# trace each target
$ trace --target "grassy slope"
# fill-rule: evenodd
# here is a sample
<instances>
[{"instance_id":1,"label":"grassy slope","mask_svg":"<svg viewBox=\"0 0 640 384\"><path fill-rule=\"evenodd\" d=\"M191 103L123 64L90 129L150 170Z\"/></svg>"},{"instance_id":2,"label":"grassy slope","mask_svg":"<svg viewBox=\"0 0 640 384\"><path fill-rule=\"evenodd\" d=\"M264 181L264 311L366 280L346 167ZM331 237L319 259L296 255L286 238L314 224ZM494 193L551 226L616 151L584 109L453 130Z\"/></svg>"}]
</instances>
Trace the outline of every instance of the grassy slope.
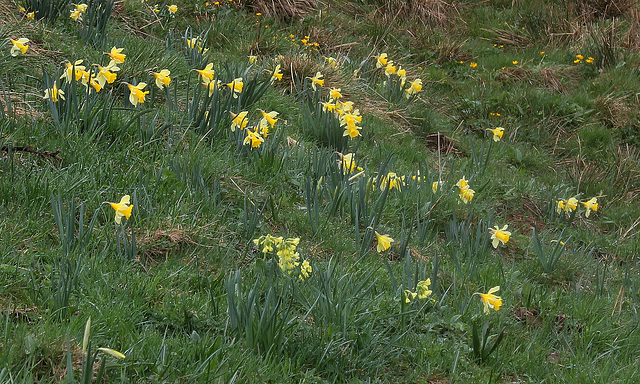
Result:
<instances>
[{"instance_id":1,"label":"grassy slope","mask_svg":"<svg viewBox=\"0 0 640 384\"><path fill-rule=\"evenodd\" d=\"M638 54L618 47L614 65L600 65L607 59L599 34L609 23L602 19L578 24L575 11L563 19L560 4L507 6L465 3L438 25L412 20L400 11L395 21L387 20L370 5L333 3L299 21L283 23L228 6L213 10L200 3L178 1L177 17L156 19L148 3L126 2L117 4L108 33L108 46L124 47L127 58L112 88L116 104L107 123L95 137L83 132L59 133L42 98L41 71L60 71L65 60L107 64L103 51L80 44L75 23L62 18L53 25L23 19L15 9L3 6L2 37L28 37L33 41L27 56L0 57L4 104L10 96L13 108L0 119L1 145L26 145L41 151L60 150L59 159L5 150L0 161L0 249L0 304L2 320L0 382L54 382L67 374L66 353L69 348L77 372L85 320L92 317L91 345L112 347L128 355L123 361L108 358L107 373L112 381L225 382L630 382L637 374L637 293L638 143ZM301 110L302 96L292 85L321 69L328 87L336 87L364 113L362 138L348 145L368 175L393 171L408 178L402 191L391 190L374 229L395 238L394 246L381 257L372 246L355 244L355 232L371 235L366 221L356 225L345 200L330 217L325 210L337 179L327 170L322 179L317 232L308 221L305 183L320 181L312 163L315 151L319 168L332 168L337 156L309 136ZM180 40L189 24L196 34L212 25L205 45L220 74L226 65L246 66L248 54L258 54L258 68L272 72L279 54L285 75L251 109L278 110L284 140L276 148L284 166L247 155L227 131L213 141L191 127L184 109L195 80ZM237 269L242 272L244 290L269 291L282 300L274 316L282 321L282 342L275 342L263 328L253 341L244 330L235 333L227 309L228 283ZM298 249L314 266L313 276L306 283L275 274L249 240L266 233L301 239ZM369 67L381 51L425 82L421 96L410 105L392 100ZM58 195L68 209L72 199L85 205L85 221L97 216L87 247L65 254L50 202ZM170 67L178 107L172 110L156 90L154 106L124 107L124 80L154 82L149 72ZM133 228L138 246L135 260L127 260L120 227L113 223L113 210L102 202L116 200L129 193L136 207L126 230ZM504 328L505 336L497 351L486 362L473 359L472 327L490 321L495 336ZM530 241L534 225L550 249L562 233L568 247L553 271L545 274ZM602 207L586 219L582 213L570 221L555 213L555 200L580 194L581 201L597 195ZM67 311L56 309L57 284L67 261L79 270ZM433 302L402 303L402 290L433 274ZM473 292L483 292L500 284L503 308L486 316ZM513 233L510 242L494 250L488 243L488 227L506 224ZM471 205L461 204L454 184L465 175L477 192ZM440 131L455 144L455 154L438 155L435 133ZM503 141L491 143L486 127L505 126ZM547 31L573 32L572 38L551 42ZM445 185L434 195L429 188L440 172ZM319 44L319 51L300 46L305 35ZM597 59L594 64L574 63L576 53ZM338 57L339 69L332 70L322 56ZM375 203L379 193L366 186L369 205ZM623 36L630 20L623 17L616 32ZM366 57L370 60L355 79L352 74ZM287 135L299 143L291 148L283 143ZM424 183L409 182L420 169ZM267 295L259 295L258 303L269 303ZM153 112L135 117L139 109Z\"/></svg>"}]
</instances>

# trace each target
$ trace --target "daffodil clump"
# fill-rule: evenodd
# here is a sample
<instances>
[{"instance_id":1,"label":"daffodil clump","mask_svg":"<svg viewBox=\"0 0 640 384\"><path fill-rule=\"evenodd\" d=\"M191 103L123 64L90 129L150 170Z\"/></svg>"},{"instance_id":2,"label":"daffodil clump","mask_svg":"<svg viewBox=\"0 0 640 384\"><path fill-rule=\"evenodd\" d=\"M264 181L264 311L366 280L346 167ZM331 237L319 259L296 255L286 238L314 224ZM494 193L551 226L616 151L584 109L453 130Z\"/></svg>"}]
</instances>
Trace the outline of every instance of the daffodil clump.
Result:
<instances>
[{"instance_id":1,"label":"daffodil clump","mask_svg":"<svg viewBox=\"0 0 640 384\"><path fill-rule=\"evenodd\" d=\"M289 238L277 237L267 234L253 240L254 244L258 247L262 253L266 255L275 253L278 265L281 270L288 275L293 275L298 274L298 278L301 280L307 279L312 274L312 267L308 260L301 260L300 254L296 250L300 240L299 238Z\"/></svg>"},{"instance_id":2,"label":"daffodil clump","mask_svg":"<svg viewBox=\"0 0 640 384\"><path fill-rule=\"evenodd\" d=\"M248 145L252 148L257 148L261 146L274 128L276 123L279 119L276 117L280 114L276 111L267 112L259 109L262 117L256 122L248 127L249 121L248 119L249 111L243 111L237 114L232 112L230 112L232 119L230 130L234 133L236 130L245 131L246 135L243 144Z\"/></svg>"},{"instance_id":3,"label":"daffodil clump","mask_svg":"<svg viewBox=\"0 0 640 384\"><path fill-rule=\"evenodd\" d=\"M70 18L74 20L75 21L80 22L83 20L83 16L86 12L88 7L87 4L82 3L80 4L71 4L73 8L70 11Z\"/></svg>"},{"instance_id":4,"label":"daffodil clump","mask_svg":"<svg viewBox=\"0 0 640 384\"><path fill-rule=\"evenodd\" d=\"M376 68L384 72L386 79L382 84L383 88L387 90L392 97L396 94L404 95L405 99L410 99L414 97L422 91L422 81L419 77L412 81L407 82L407 72L400 65L396 65L393 61L389 59L387 53L382 53L376 57Z\"/></svg>"},{"instance_id":5,"label":"daffodil clump","mask_svg":"<svg viewBox=\"0 0 640 384\"><path fill-rule=\"evenodd\" d=\"M357 108L355 110L353 101L344 101L340 88L331 88L329 91L329 98L327 102L322 102L322 107L324 112L331 112L339 121L340 127L344 129L343 136L348 137L353 139L361 135L360 131L362 128L360 125L362 121L362 116ZM319 71L314 78L311 78L313 88L316 89L315 85L323 86L324 82L322 75Z\"/></svg>"},{"instance_id":6,"label":"daffodil clump","mask_svg":"<svg viewBox=\"0 0 640 384\"><path fill-rule=\"evenodd\" d=\"M456 184L456 188L457 186L459 190L459 196L460 200L466 204L470 203L474 197L475 196L475 192L470 186L468 182L464 176L463 178L459 180Z\"/></svg>"}]
</instances>

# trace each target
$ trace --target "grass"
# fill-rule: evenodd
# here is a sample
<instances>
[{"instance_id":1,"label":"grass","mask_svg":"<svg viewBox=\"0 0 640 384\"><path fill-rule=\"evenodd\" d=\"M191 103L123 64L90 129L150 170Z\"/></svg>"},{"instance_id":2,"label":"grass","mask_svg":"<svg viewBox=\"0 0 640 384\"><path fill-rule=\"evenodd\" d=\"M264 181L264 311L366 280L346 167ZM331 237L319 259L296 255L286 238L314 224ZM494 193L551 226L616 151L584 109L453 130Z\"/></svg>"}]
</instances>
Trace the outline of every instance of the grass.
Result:
<instances>
[{"instance_id":1,"label":"grass","mask_svg":"<svg viewBox=\"0 0 640 384\"><path fill-rule=\"evenodd\" d=\"M212 2L175 0L179 12L172 16L166 3L117 1L103 29L89 37L65 12L49 21L27 19L27 2L0 4L0 148L0 383L92 382L104 363L104 382L276 382L280 383L633 382L638 374L638 230L640 177L637 48L616 45L637 26L637 14L622 1L614 20L594 2L464 2L384 2L374 1L310 3L247 1ZM105 53L115 46L127 54L115 81L96 93L93 87L59 79L68 61L82 60L87 69L110 63ZM499 285L502 307L485 314L479 294ZM284 241L265 251L252 241L267 235L300 241L289 253ZM406 71L406 81L375 66L382 52ZM323 109L331 88L340 88L340 102L353 101L339 114ZM130 194L133 214L116 224L112 205ZM197 71L212 62L220 87L205 88ZM126 83L147 83L145 101L132 106ZM490 229L508 224L509 242L492 247ZM53 81L65 92L66 100L48 101L41 97ZM28 52L12 57L10 39L30 38ZM172 83L163 90L156 88L154 72L169 68ZM260 128L261 111L280 113L267 135ZM230 131L232 115L247 111L247 128ZM350 112L360 130L356 138L342 137ZM456 183L464 177L476 194L464 201ZM577 212L558 210L558 200L578 198ZM423 81L420 93L407 99L405 88L418 77ZM379 251L376 233L394 238L389 249ZM322 71L325 85L313 92L309 78ZM430 296L417 299L419 282L429 280ZM587 216L583 203L596 196L600 207ZM255 149L246 139L249 129L265 140ZM245 88L234 98L229 85L241 76ZM88 317L92 319L88 350L82 346ZM111 348L127 356L121 360L96 348ZM487 128L505 128L499 142ZM301 274L304 260L312 266L309 278ZM187 40L197 36L201 44L188 48ZM270 80L279 64L283 79Z\"/></svg>"}]
</instances>

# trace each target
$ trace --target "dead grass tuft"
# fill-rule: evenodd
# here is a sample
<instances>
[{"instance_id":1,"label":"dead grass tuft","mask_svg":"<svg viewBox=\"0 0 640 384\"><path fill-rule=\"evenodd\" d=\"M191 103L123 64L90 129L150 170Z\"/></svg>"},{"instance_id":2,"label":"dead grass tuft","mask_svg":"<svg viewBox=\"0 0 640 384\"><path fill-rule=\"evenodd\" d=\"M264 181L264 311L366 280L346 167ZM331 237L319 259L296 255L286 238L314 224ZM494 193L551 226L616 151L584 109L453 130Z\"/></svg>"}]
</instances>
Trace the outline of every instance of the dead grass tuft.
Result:
<instances>
[{"instance_id":1,"label":"dead grass tuft","mask_svg":"<svg viewBox=\"0 0 640 384\"><path fill-rule=\"evenodd\" d=\"M572 3L581 18L586 21L592 21L597 20L610 19L622 16L627 15L634 5L634 0L573 0Z\"/></svg>"},{"instance_id":2,"label":"dead grass tuft","mask_svg":"<svg viewBox=\"0 0 640 384\"><path fill-rule=\"evenodd\" d=\"M192 242L189 236L183 228L179 227L178 228L166 229L158 229L152 232L148 232L138 238L138 244L142 250L145 258L144 262L159 262L159 259L168 257L171 252L178 250L184 245L189 244Z\"/></svg>"},{"instance_id":3,"label":"dead grass tuft","mask_svg":"<svg viewBox=\"0 0 640 384\"><path fill-rule=\"evenodd\" d=\"M284 21L290 21L304 18L305 15L317 8L317 1L313 0L241 0L240 5L244 8L256 13L260 13L264 16Z\"/></svg>"},{"instance_id":4,"label":"dead grass tuft","mask_svg":"<svg viewBox=\"0 0 640 384\"><path fill-rule=\"evenodd\" d=\"M525 48L530 46L534 43L530 38L521 34L505 29L492 28L490 29L483 29L483 30L491 33L496 36L492 40L494 44L501 45L510 46L518 48Z\"/></svg>"},{"instance_id":5,"label":"dead grass tuft","mask_svg":"<svg viewBox=\"0 0 640 384\"><path fill-rule=\"evenodd\" d=\"M473 58L472 54L462 49L466 41L462 42L451 40L440 43L436 48L437 53L436 64L442 64L452 62L468 61Z\"/></svg>"},{"instance_id":6,"label":"dead grass tuft","mask_svg":"<svg viewBox=\"0 0 640 384\"><path fill-rule=\"evenodd\" d=\"M375 13L376 17L387 22L397 19L404 21L420 21L425 27L446 28L454 24L460 17L459 5L453 2L448 3L442 0L392 0L390 1L376 1L378 8Z\"/></svg>"},{"instance_id":7,"label":"dead grass tuft","mask_svg":"<svg viewBox=\"0 0 640 384\"><path fill-rule=\"evenodd\" d=\"M549 89L557 93L564 93L574 88L580 78L580 74L576 68L568 66L562 67L545 67L533 70L517 67L501 69L498 73L497 80L504 83L523 82Z\"/></svg>"}]
</instances>

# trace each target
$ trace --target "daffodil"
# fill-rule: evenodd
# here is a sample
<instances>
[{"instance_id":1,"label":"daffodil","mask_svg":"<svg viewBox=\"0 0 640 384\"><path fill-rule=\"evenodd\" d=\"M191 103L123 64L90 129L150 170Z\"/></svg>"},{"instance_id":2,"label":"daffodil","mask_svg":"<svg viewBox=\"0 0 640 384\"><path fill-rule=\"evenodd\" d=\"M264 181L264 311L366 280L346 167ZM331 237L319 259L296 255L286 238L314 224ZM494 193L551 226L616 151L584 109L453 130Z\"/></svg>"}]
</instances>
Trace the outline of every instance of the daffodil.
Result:
<instances>
[{"instance_id":1,"label":"daffodil","mask_svg":"<svg viewBox=\"0 0 640 384\"><path fill-rule=\"evenodd\" d=\"M98 350L108 354L114 357L119 359L123 359L127 357L126 356L120 352L112 349L111 348L107 348L101 347L102 348L97 348Z\"/></svg>"},{"instance_id":2,"label":"daffodil","mask_svg":"<svg viewBox=\"0 0 640 384\"><path fill-rule=\"evenodd\" d=\"M501 305L502 305L502 301L501 297L494 295L495 292L499 291L500 287L501 286L497 286L490 289L487 294L481 293L474 293L479 295L484 306L484 311L487 315L490 311L489 310L490 308L498 311Z\"/></svg>"},{"instance_id":3,"label":"daffodil","mask_svg":"<svg viewBox=\"0 0 640 384\"><path fill-rule=\"evenodd\" d=\"M341 154L343 153L337 153L340 158L338 161L344 174L351 173L355 171L355 170L362 171L364 169L356 165L354 158L354 154L353 153L349 153L345 155Z\"/></svg>"},{"instance_id":4,"label":"daffodil","mask_svg":"<svg viewBox=\"0 0 640 384\"><path fill-rule=\"evenodd\" d=\"M105 67L98 65L98 73L96 76L96 80L103 88L106 83L112 84L115 80L117 78L117 74L115 72L119 71L120 69L115 61L111 60L109 64Z\"/></svg>"},{"instance_id":5,"label":"daffodil","mask_svg":"<svg viewBox=\"0 0 640 384\"><path fill-rule=\"evenodd\" d=\"M342 97L341 90L340 88L331 88L329 92L329 95L332 100L332 101L336 101L340 99Z\"/></svg>"},{"instance_id":6,"label":"daffodil","mask_svg":"<svg viewBox=\"0 0 640 384\"><path fill-rule=\"evenodd\" d=\"M177 5L173 4L174 5L168 5L167 8L170 14L175 14L178 10L178 9Z\"/></svg>"},{"instance_id":7,"label":"daffodil","mask_svg":"<svg viewBox=\"0 0 640 384\"><path fill-rule=\"evenodd\" d=\"M395 67L391 61L384 67L385 73L385 74L388 78L391 74L395 74L396 72L396 65Z\"/></svg>"},{"instance_id":8,"label":"daffodil","mask_svg":"<svg viewBox=\"0 0 640 384\"><path fill-rule=\"evenodd\" d=\"M238 98L238 94L242 93L244 83L243 82L243 78L240 77L235 79L230 83L226 84L231 90L232 88L233 96L234 98Z\"/></svg>"},{"instance_id":9,"label":"daffodil","mask_svg":"<svg viewBox=\"0 0 640 384\"><path fill-rule=\"evenodd\" d=\"M376 66L377 68L381 68L387 65L388 60L387 58L387 54L385 53L381 53L380 55L376 57Z\"/></svg>"},{"instance_id":10,"label":"daffodil","mask_svg":"<svg viewBox=\"0 0 640 384\"><path fill-rule=\"evenodd\" d=\"M388 235L381 235L376 231L374 231L377 241L377 251L380 253L390 248L392 242L395 240Z\"/></svg>"},{"instance_id":11,"label":"daffodil","mask_svg":"<svg viewBox=\"0 0 640 384\"><path fill-rule=\"evenodd\" d=\"M443 182L441 181L434 181L432 184L432 192L435 193L438 191L443 184Z\"/></svg>"},{"instance_id":12,"label":"daffodil","mask_svg":"<svg viewBox=\"0 0 640 384\"><path fill-rule=\"evenodd\" d=\"M97 92L95 93L100 92L101 89L102 91L103 86L97 77L90 77L88 81L89 85L91 85L94 89Z\"/></svg>"},{"instance_id":13,"label":"daffodil","mask_svg":"<svg viewBox=\"0 0 640 384\"><path fill-rule=\"evenodd\" d=\"M215 74L215 70L213 68L213 63L208 63L205 67L204 69L200 70L196 69L196 72L198 72L202 80L205 84L209 84L209 82L213 80Z\"/></svg>"},{"instance_id":14,"label":"daffodil","mask_svg":"<svg viewBox=\"0 0 640 384\"><path fill-rule=\"evenodd\" d=\"M53 86L49 89L45 89L44 99L49 99L53 102L58 102L59 100L60 99L65 100L64 93L61 89L58 89L56 83L54 82Z\"/></svg>"},{"instance_id":15,"label":"daffodil","mask_svg":"<svg viewBox=\"0 0 640 384\"><path fill-rule=\"evenodd\" d=\"M273 73L271 78L271 82L273 82L277 80L281 80L283 76L283 74L281 71L281 66L278 64L275 69Z\"/></svg>"},{"instance_id":16,"label":"daffodil","mask_svg":"<svg viewBox=\"0 0 640 384\"><path fill-rule=\"evenodd\" d=\"M246 130L247 135L244 140L243 144L246 145L250 144L252 148L257 148L261 146L264 141L264 138L259 134L257 129L253 130L253 132L250 128Z\"/></svg>"},{"instance_id":17,"label":"daffodil","mask_svg":"<svg viewBox=\"0 0 640 384\"><path fill-rule=\"evenodd\" d=\"M456 184L456 186L460 189L462 189L468 186L468 181L464 175Z\"/></svg>"},{"instance_id":18,"label":"daffodil","mask_svg":"<svg viewBox=\"0 0 640 384\"><path fill-rule=\"evenodd\" d=\"M79 12L84 13L87 11L88 7L88 5L83 3L79 4L74 4L76 8Z\"/></svg>"},{"instance_id":19,"label":"daffodil","mask_svg":"<svg viewBox=\"0 0 640 384\"><path fill-rule=\"evenodd\" d=\"M257 56L253 55L249 55L251 56L248 56L249 63L252 64L256 62L257 60Z\"/></svg>"},{"instance_id":20,"label":"daffodil","mask_svg":"<svg viewBox=\"0 0 640 384\"><path fill-rule=\"evenodd\" d=\"M82 16L82 12L81 12L76 9L70 11L70 18L74 20L75 21L80 22L83 20Z\"/></svg>"},{"instance_id":21,"label":"daffodil","mask_svg":"<svg viewBox=\"0 0 640 384\"><path fill-rule=\"evenodd\" d=\"M432 294L432 290L429 289L429 288L431 284L431 280L429 278L423 281L419 281L416 286L418 298L422 300L428 297Z\"/></svg>"},{"instance_id":22,"label":"daffodil","mask_svg":"<svg viewBox=\"0 0 640 384\"><path fill-rule=\"evenodd\" d=\"M495 127L497 128L487 128L488 132L489 130L493 135L493 140L496 142L500 141L502 137L504 132L504 128L500 127Z\"/></svg>"},{"instance_id":23,"label":"daffodil","mask_svg":"<svg viewBox=\"0 0 640 384\"><path fill-rule=\"evenodd\" d=\"M117 48L114 46L109 53L107 53L108 56L117 63L119 64L124 63L126 56L127 55L121 53L125 49L123 48Z\"/></svg>"},{"instance_id":24,"label":"daffodil","mask_svg":"<svg viewBox=\"0 0 640 384\"><path fill-rule=\"evenodd\" d=\"M126 83L130 92L129 100L134 107L137 107L138 103L145 103L145 97L150 91L142 91L148 84L142 82L135 85L130 84Z\"/></svg>"},{"instance_id":25,"label":"daffodil","mask_svg":"<svg viewBox=\"0 0 640 384\"><path fill-rule=\"evenodd\" d=\"M501 229L496 224L495 228L490 228L489 230L491 234L492 244L494 248L497 248L498 244L501 243L504 245L508 242L511 234L511 232L507 231L508 225L504 225Z\"/></svg>"},{"instance_id":26,"label":"daffodil","mask_svg":"<svg viewBox=\"0 0 640 384\"><path fill-rule=\"evenodd\" d=\"M405 89L405 95L408 99L412 96L417 95L422 89L422 80L419 78L409 83L409 88Z\"/></svg>"},{"instance_id":27,"label":"daffodil","mask_svg":"<svg viewBox=\"0 0 640 384\"><path fill-rule=\"evenodd\" d=\"M335 58L333 57L324 57L324 58L327 62L330 67L335 70L337 69L337 62Z\"/></svg>"},{"instance_id":28,"label":"daffodil","mask_svg":"<svg viewBox=\"0 0 640 384\"><path fill-rule=\"evenodd\" d=\"M236 128L243 130L246 126L248 124L248 120L246 119L248 112L249 111L244 111L237 114L232 113L234 112L230 112L231 115L233 119L232 121L231 130L235 132Z\"/></svg>"},{"instance_id":29,"label":"daffodil","mask_svg":"<svg viewBox=\"0 0 640 384\"><path fill-rule=\"evenodd\" d=\"M170 71L168 69L164 69L159 72L152 72L155 77L155 83L158 88L162 90L164 87L169 85L171 81L170 75Z\"/></svg>"},{"instance_id":30,"label":"daffodil","mask_svg":"<svg viewBox=\"0 0 640 384\"><path fill-rule=\"evenodd\" d=\"M82 78L86 68L85 66L81 65L83 62L83 60L78 60L73 63L67 62L65 65L65 70L60 78L65 80L68 83L72 81L75 77L76 82Z\"/></svg>"},{"instance_id":31,"label":"daffodil","mask_svg":"<svg viewBox=\"0 0 640 384\"><path fill-rule=\"evenodd\" d=\"M16 40L10 39L10 40L12 44L13 45L11 49L10 54L14 57L18 55L18 53L25 54L28 49L29 45L25 45L30 41L28 38L20 38Z\"/></svg>"},{"instance_id":32,"label":"daffodil","mask_svg":"<svg viewBox=\"0 0 640 384\"><path fill-rule=\"evenodd\" d=\"M267 137L269 132L269 127L273 128L275 124L278 120L276 117L280 114L276 111L267 112L260 110L262 114L263 118L260 120L259 125L261 133L264 137Z\"/></svg>"},{"instance_id":33,"label":"daffodil","mask_svg":"<svg viewBox=\"0 0 640 384\"><path fill-rule=\"evenodd\" d=\"M573 197L567 200L564 199L557 201L557 209L556 209L558 214L562 213L562 211L566 212L570 212L574 211L577 207L578 202L578 198Z\"/></svg>"},{"instance_id":34,"label":"daffodil","mask_svg":"<svg viewBox=\"0 0 640 384\"><path fill-rule=\"evenodd\" d=\"M591 211L597 211L598 209L597 197L594 197L589 200L585 202L581 202L582 205L586 208L585 217L589 217Z\"/></svg>"},{"instance_id":35,"label":"daffodil","mask_svg":"<svg viewBox=\"0 0 640 384\"><path fill-rule=\"evenodd\" d=\"M126 195L121 198L120 203L108 203L115 211L115 222L120 225L122 217L130 218L134 205L130 205L130 195Z\"/></svg>"},{"instance_id":36,"label":"daffodil","mask_svg":"<svg viewBox=\"0 0 640 384\"><path fill-rule=\"evenodd\" d=\"M322 73L318 71L319 72L316 72L315 76L310 78L310 79L312 83L311 85L314 91L317 89L316 86L317 85L322 86L320 87L324 86L324 81Z\"/></svg>"},{"instance_id":37,"label":"daffodil","mask_svg":"<svg viewBox=\"0 0 640 384\"><path fill-rule=\"evenodd\" d=\"M26 14L27 19L30 20L34 20L35 18L35 12L30 12Z\"/></svg>"}]
</instances>

